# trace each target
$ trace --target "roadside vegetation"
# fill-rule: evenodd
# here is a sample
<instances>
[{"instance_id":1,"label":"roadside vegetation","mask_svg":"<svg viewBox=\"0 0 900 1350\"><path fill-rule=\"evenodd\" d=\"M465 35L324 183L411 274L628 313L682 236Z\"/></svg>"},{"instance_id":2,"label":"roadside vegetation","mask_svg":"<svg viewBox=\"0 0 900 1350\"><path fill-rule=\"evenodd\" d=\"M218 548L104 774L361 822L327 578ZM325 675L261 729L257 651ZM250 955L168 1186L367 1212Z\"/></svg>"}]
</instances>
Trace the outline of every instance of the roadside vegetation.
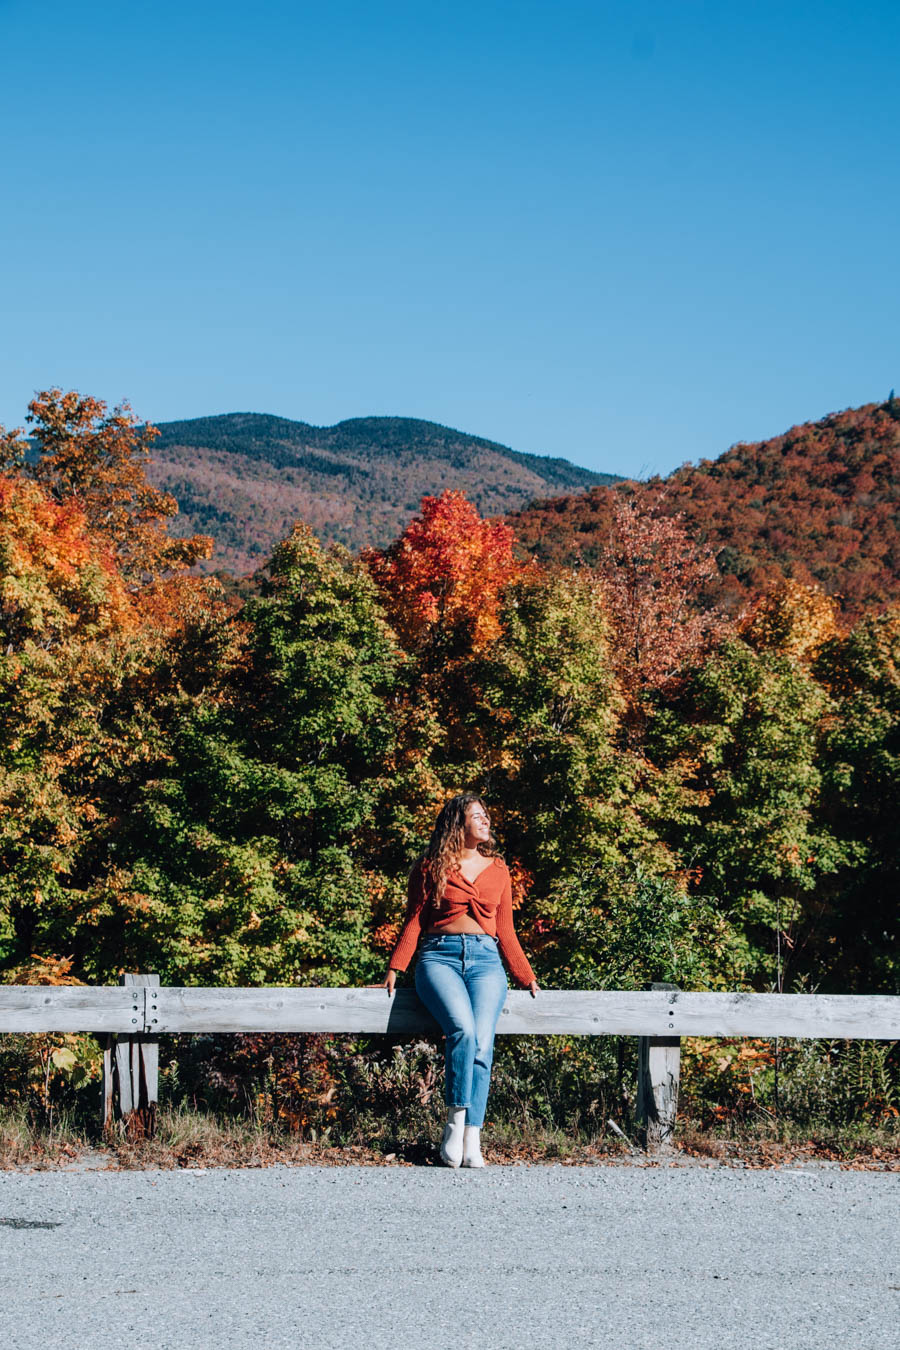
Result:
<instances>
[{"instance_id":1,"label":"roadside vegetation","mask_svg":"<svg viewBox=\"0 0 900 1350\"><path fill-rule=\"evenodd\" d=\"M163 1036L161 1039L160 1109L153 1138L128 1138L120 1125L102 1136L99 1126L100 1045L94 1037L6 1036L0 1056L7 1103L0 1112L0 1167L91 1166L263 1166L278 1162L435 1164L443 1121L442 1048L438 1041L326 1036ZM900 1171L900 1070L896 1045L850 1041L773 1041L687 1038L682 1042L682 1089L673 1161L735 1161L760 1166L806 1159ZM638 1133L634 1112L635 1042L630 1038L517 1037L498 1041L489 1116L485 1130L487 1157L496 1162L648 1162L636 1144ZM81 1047L77 1071L68 1058L74 1041Z\"/></svg>"}]
</instances>

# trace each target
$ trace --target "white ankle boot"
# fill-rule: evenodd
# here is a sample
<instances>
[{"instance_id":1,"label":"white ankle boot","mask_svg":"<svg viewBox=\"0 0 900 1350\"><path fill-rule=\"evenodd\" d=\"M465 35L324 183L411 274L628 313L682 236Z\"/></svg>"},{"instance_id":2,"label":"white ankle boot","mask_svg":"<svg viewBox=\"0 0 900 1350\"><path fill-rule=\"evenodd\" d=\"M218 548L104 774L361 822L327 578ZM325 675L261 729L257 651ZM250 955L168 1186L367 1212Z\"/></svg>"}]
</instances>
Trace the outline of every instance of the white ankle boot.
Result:
<instances>
[{"instance_id":1,"label":"white ankle boot","mask_svg":"<svg viewBox=\"0 0 900 1350\"><path fill-rule=\"evenodd\" d=\"M456 1109L452 1108L448 1109L447 1123L445 1127L440 1150L441 1159L448 1166L452 1168L459 1168L463 1158L466 1107Z\"/></svg>"},{"instance_id":2,"label":"white ankle boot","mask_svg":"<svg viewBox=\"0 0 900 1350\"><path fill-rule=\"evenodd\" d=\"M466 1126L464 1130L462 1166L467 1167L479 1168L487 1166L481 1153L480 1142L480 1127Z\"/></svg>"}]
</instances>

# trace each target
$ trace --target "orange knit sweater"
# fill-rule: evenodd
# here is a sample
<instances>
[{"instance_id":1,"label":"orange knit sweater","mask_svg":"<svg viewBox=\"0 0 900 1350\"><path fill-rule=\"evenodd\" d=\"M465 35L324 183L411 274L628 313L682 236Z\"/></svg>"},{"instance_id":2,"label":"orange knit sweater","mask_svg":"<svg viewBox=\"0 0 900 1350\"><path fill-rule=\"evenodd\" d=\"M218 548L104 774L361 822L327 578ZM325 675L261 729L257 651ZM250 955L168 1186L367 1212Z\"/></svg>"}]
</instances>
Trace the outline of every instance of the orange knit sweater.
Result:
<instances>
[{"instance_id":1,"label":"orange knit sweater","mask_svg":"<svg viewBox=\"0 0 900 1350\"><path fill-rule=\"evenodd\" d=\"M405 970L424 931L429 928L442 928L468 912L487 934L497 938L500 951L513 977L520 986L527 987L536 978L514 932L510 875L505 863L500 858L494 858L491 865L484 869L474 882L468 882L459 871L448 874L443 896L437 902L430 894L432 883L421 859L413 868L409 879L406 918L389 963L390 969Z\"/></svg>"}]
</instances>

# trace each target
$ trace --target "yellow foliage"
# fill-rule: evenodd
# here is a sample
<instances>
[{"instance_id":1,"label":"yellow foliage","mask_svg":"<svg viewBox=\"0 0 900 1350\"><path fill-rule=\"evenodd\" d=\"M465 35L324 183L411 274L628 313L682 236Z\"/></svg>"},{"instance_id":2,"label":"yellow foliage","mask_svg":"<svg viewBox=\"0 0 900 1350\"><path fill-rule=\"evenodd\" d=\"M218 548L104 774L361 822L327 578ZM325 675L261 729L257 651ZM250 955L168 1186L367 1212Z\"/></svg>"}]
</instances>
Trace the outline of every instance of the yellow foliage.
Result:
<instances>
[{"instance_id":1,"label":"yellow foliage","mask_svg":"<svg viewBox=\"0 0 900 1350\"><path fill-rule=\"evenodd\" d=\"M802 584L788 577L758 602L744 621L743 634L756 649L777 651L799 662L811 662L823 645L838 634L838 602L817 586Z\"/></svg>"}]
</instances>

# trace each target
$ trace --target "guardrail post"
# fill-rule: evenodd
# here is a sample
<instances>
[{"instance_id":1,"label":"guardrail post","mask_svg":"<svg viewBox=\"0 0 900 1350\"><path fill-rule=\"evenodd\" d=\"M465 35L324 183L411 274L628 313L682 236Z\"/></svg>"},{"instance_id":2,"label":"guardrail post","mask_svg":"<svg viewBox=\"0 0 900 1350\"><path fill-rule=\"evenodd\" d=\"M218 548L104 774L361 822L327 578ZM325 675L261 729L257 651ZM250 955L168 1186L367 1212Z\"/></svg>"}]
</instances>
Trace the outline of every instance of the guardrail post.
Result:
<instances>
[{"instance_id":1,"label":"guardrail post","mask_svg":"<svg viewBox=\"0 0 900 1350\"><path fill-rule=\"evenodd\" d=\"M103 1052L101 1086L101 1125L104 1135L111 1129L114 1117L114 1099L113 1058L115 1038L112 1034L107 1033L103 1039Z\"/></svg>"},{"instance_id":2,"label":"guardrail post","mask_svg":"<svg viewBox=\"0 0 900 1350\"><path fill-rule=\"evenodd\" d=\"M104 1132L110 1130L118 1116L128 1138L152 1137L155 1132L158 1100L158 1041L155 1033L147 1031L156 1022L155 1011L160 981L159 974L124 973L120 982L126 986L133 986L139 1033L122 1036L107 1036L104 1048L102 1083L102 1125Z\"/></svg>"},{"instance_id":3,"label":"guardrail post","mask_svg":"<svg viewBox=\"0 0 900 1350\"><path fill-rule=\"evenodd\" d=\"M680 1072L680 1037L664 1036L638 1037L638 1078L637 1111L642 1142L648 1153L660 1153L672 1147L676 1119ZM648 986L651 991L671 991L677 995L678 985L662 982L653 982ZM674 1012L675 1001L673 997L671 1007ZM669 1022L670 1028L675 1020L670 1017Z\"/></svg>"}]
</instances>

